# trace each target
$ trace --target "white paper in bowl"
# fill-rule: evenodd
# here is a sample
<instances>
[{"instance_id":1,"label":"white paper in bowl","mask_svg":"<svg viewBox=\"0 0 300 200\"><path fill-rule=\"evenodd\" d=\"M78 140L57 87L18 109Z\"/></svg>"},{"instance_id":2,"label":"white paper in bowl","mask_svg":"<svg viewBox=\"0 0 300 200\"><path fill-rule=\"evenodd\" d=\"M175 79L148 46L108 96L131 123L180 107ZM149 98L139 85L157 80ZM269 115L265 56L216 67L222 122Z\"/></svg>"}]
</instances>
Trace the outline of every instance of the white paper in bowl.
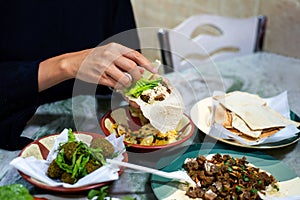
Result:
<instances>
[{"instance_id":1,"label":"white paper in bowl","mask_svg":"<svg viewBox=\"0 0 300 200\"><path fill-rule=\"evenodd\" d=\"M78 180L75 184L71 184L65 183L49 178L46 173L49 165L52 160L56 158L57 153L56 149L58 148L59 143L68 141L68 129L64 129L56 138L53 146L48 155L46 160L39 160L32 156L24 158L22 157L18 157L12 160L10 164L16 168L20 171L29 176L50 186L56 187L57 186L62 186L68 188L75 188L88 185L93 184L115 180L117 180L119 177L118 173L119 169L118 167L110 164L106 164L93 172L89 174ZM113 158L119 161L123 160L123 154L125 150L125 147L123 142L124 138L120 137L116 138L113 134L105 138L112 143L115 148L115 152L119 153L117 157Z\"/></svg>"}]
</instances>

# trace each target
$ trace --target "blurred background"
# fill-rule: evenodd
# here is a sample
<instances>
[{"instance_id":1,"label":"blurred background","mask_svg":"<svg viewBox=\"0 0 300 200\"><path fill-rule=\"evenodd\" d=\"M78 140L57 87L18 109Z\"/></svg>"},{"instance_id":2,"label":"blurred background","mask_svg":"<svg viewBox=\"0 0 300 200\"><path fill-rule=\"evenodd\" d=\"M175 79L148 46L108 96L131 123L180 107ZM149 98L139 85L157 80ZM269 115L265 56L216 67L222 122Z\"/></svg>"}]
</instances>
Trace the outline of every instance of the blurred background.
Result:
<instances>
[{"instance_id":1,"label":"blurred background","mask_svg":"<svg viewBox=\"0 0 300 200\"><path fill-rule=\"evenodd\" d=\"M260 15L266 15L268 19L267 24L264 41L264 51L270 52L300 59L300 0L216 0L190 0L186 1L178 0L131 0L135 14L137 26L138 28L149 27L162 27L172 29L191 15L206 14L213 14L232 17L248 17ZM160 57L159 51L148 51L143 52L149 59L154 60ZM157 37L152 37L153 43L158 45ZM210 31L209 29L202 31Z\"/></svg>"}]
</instances>

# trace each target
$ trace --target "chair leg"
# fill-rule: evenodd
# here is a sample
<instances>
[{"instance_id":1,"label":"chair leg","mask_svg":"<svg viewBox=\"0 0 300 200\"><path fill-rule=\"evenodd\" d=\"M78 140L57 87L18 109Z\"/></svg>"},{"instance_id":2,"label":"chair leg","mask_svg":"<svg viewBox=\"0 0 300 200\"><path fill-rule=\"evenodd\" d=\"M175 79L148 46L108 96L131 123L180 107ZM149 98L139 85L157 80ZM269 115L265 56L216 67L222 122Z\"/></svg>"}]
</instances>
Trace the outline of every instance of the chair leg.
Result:
<instances>
[{"instance_id":1,"label":"chair leg","mask_svg":"<svg viewBox=\"0 0 300 200\"><path fill-rule=\"evenodd\" d=\"M257 36L256 43L255 47L254 52L263 51L263 47L265 34L267 22L267 17L265 15L261 15L259 16L258 17L258 21Z\"/></svg>"},{"instance_id":2,"label":"chair leg","mask_svg":"<svg viewBox=\"0 0 300 200\"><path fill-rule=\"evenodd\" d=\"M167 30L163 29L159 29L158 33L158 37L160 46L161 50L160 48L161 53L162 63L164 66L164 72L167 73L174 71L172 58L170 45L169 38L169 33Z\"/></svg>"}]
</instances>

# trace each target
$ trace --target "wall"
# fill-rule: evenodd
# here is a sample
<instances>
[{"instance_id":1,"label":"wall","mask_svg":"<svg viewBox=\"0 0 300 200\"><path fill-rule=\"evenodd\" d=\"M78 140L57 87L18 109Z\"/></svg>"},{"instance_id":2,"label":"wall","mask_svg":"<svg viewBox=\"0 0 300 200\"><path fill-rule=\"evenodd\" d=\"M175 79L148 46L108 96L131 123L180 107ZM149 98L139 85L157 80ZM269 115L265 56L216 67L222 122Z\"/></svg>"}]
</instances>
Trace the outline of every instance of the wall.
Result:
<instances>
[{"instance_id":1,"label":"wall","mask_svg":"<svg viewBox=\"0 0 300 200\"><path fill-rule=\"evenodd\" d=\"M138 27L162 27L171 28L177 25L186 18L194 14L209 13L234 17L248 17L263 14L268 17L267 27L264 44L264 50L270 52L276 53L292 57L300 58L300 0L131 0L133 5L134 10Z\"/></svg>"}]
</instances>

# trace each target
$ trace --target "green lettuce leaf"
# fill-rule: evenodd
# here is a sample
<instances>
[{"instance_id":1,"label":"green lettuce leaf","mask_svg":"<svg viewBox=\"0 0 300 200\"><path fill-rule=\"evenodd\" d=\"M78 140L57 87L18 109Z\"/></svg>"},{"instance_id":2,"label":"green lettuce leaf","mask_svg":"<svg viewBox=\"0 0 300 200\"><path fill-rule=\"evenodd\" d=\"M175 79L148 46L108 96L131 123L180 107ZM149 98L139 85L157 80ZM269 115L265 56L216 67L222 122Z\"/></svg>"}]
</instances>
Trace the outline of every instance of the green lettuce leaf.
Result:
<instances>
[{"instance_id":1,"label":"green lettuce leaf","mask_svg":"<svg viewBox=\"0 0 300 200\"><path fill-rule=\"evenodd\" d=\"M128 96L132 96L136 98L140 96L142 93L143 92L149 89L151 89L157 86L158 86L158 84L162 82L162 78L159 78L154 80L150 80L142 78L136 82L132 87L130 87L128 91L124 93Z\"/></svg>"}]
</instances>

